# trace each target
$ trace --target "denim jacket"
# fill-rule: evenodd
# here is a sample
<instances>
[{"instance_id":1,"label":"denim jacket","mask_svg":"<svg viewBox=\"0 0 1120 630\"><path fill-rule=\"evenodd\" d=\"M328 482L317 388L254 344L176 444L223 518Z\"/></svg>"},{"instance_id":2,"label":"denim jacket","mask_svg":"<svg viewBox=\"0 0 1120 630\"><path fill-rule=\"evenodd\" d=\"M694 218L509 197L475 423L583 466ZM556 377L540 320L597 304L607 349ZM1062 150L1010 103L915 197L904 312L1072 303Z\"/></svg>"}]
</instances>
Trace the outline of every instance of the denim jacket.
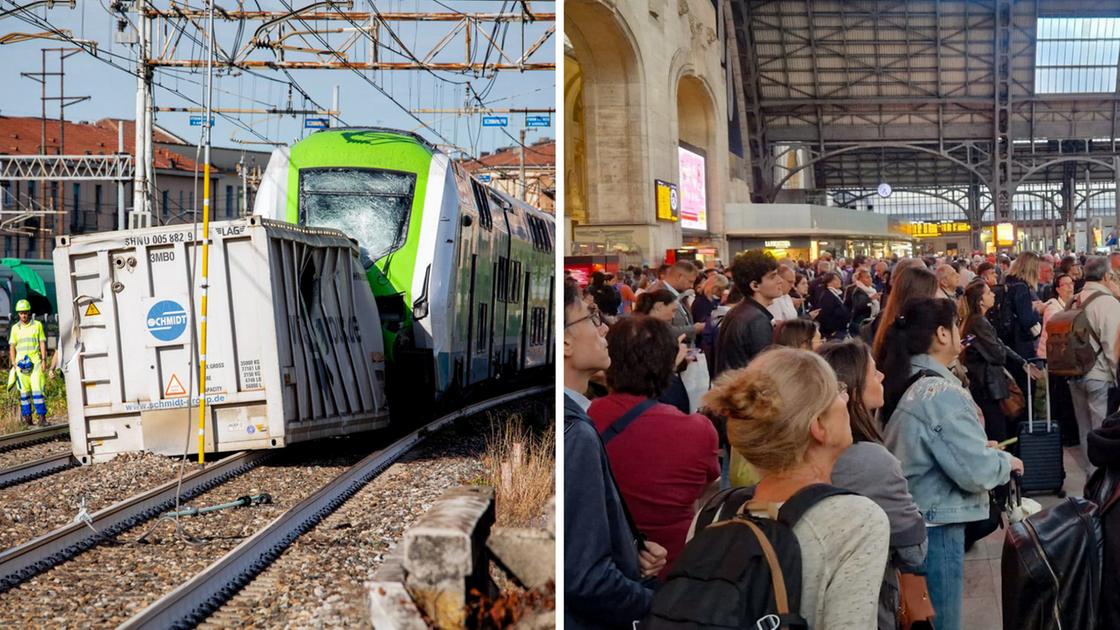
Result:
<instances>
[{"instance_id":1,"label":"denim jacket","mask_svg":"<svg viewBox=\"0 0 1120 630\"><path fill-rule=\"evenodd\" d=\"M989 517L989 501L987 491L1010 481L1011 454L986 447L987 440L976 406L969 393L949 370L927 354L913 356L910 375L927 368L941 376L921 378L906 391L885 427L885 445L899 460L915 502L928 523L938 524L966 523Z\"/></svg>"}]
</instances>

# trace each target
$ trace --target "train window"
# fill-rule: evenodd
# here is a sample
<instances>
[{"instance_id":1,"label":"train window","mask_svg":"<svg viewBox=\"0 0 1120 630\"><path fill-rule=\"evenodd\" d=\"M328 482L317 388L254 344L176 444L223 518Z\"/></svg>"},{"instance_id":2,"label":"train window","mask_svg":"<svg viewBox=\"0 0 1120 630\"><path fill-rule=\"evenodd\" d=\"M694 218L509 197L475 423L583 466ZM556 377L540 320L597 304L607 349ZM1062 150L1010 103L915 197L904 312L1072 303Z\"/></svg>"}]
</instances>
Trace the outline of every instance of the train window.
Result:
<instances>
[{"instance_id":1,"label":"train window","mask_svg":"<svg viewBox=\"0 0 1120 630\"><path fill-rule=\"evenodd\" d=\"M357 240L372 261L376 261L402 247L406 239L408 222L414 194L416 175L412 173L362 168L332 168L301 169L299 177L299 215L301 224L339 229Z\"/></svg>"},{"instance_id":2,"label":"train window","mask_svg":"<svg viewBox=\"0 0 1120 630\"><path fill-rule=\"evenodd\" d=\"M480 222L483 228L488 230L492 229L492 218L488 196L482 186L477 181L471 180L472 188L473 192L480 216Z\"/></svg>"},{"instance_id":3,"label":"train window","mask_svg":"<svg viewBox=\"0 0 1120 630\"><path fill-rule=\"evenodd\" d=\"M488 313L488 305L485 303L478 303L478 325L476 338L477 340L475 351L477 353L485 351L488 345L489 333L489 329L487 317Z\"/></svg>"},{"instance_id":4,"label":"train window","mask_svg":"<svg viewBox=\"0 0 1120 630\"><path fill-rule=\"evenodd\" d=\"M545 344L546 317L546 309L539 307L534 307L531 312L530 319L530 346L537 346Z\"/></svg>"},{"instance_id":5,"label":"train window","mask_svg":"<svg viewBox=\"0 0 1120 630\"><path fill-rule=\"evenodd\" d=\"M521 265L519 261L511 261L511 268L509 276L510 283L509 300L514 303L520 303L521 273Z\"/></svg>"},{"instance_id":6,"label":"train window","mask_svg":"<svg viewBox=\"0 0 1120 630\"><path fill-rule=\"evenodd\" d=\"M502 302L508 301L508 283L509 259L500 256L497 265L494 282L496 287L497 301Z\"/></svg>"},{"instance_id":7,"label":"train window","mask_svg":"<svg viewBox=\"0 0 1120 630\"><path fill-rule=\"evenodd\" d=\"M551 236L547 228L547 224L543 221L541 223L542 232L542 236L544 241L544 248L546 252L551 253L553 250L553 245Z\"/></svg>"},{"instance_id":8,"label":"train window","mask_svg":"<svg viewBox=\"0 0 1120 630\"><path fill-rule=\"evenodd\" d=\"M539 236L539 228L536 217L528 216L527 218L530 229L534 250L541 250L541 242Z\"/></svg>"}]
</instances>

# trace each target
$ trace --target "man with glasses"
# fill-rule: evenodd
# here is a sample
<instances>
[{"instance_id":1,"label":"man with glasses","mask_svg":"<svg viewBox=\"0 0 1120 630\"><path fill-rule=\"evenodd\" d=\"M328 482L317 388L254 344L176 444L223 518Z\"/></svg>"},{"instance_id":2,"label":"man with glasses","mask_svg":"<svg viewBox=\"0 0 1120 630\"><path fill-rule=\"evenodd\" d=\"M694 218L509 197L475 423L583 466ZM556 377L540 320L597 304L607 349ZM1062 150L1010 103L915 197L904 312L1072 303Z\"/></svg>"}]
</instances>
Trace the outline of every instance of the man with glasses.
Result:
<instances>
[{"instance_id":1,"label":"man with glasses","mask_svg":"<svg viewBox=\"0 0 1120 630\"><path fill-rule=\"evenodd\" d=\"M650 606L653 590L644 580L655 577L665 564L665 548L644 539L634 526L615 484L606 453L598 432L585 412L591 403L584 395L592 375L610 366L605 335L606 329L597 311L591 309L581 300L578 285L566 280L564 288L564 347L565 425L564 429L565 471L564 491L565 545L565 627L570 629L631 627L634 621L642 619Z\"/></svg>"}]
</instances>

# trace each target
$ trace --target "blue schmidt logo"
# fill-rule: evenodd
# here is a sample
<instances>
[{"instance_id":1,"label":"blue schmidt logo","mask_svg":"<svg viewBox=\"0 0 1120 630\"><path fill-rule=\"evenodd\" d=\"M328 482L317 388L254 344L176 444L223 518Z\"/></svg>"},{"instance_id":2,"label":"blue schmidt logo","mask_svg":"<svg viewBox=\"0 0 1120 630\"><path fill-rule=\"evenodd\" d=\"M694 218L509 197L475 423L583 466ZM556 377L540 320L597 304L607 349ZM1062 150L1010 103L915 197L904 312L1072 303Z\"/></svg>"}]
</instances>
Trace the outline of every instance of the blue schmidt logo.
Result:
<instances>
[{"instance_id":1,"label":"blue schmidt logo","mask_svg":"<svg viewBox=\"0 0 1120 630\"><path fill-rule=\"evenodd\" d=\"M172 341L180 337L186 328L187 324L187 314L183 307L175 301L163 300L150 307L146 320L148 329L155 338L161 341Z\"/></svg>"}]
</instances>

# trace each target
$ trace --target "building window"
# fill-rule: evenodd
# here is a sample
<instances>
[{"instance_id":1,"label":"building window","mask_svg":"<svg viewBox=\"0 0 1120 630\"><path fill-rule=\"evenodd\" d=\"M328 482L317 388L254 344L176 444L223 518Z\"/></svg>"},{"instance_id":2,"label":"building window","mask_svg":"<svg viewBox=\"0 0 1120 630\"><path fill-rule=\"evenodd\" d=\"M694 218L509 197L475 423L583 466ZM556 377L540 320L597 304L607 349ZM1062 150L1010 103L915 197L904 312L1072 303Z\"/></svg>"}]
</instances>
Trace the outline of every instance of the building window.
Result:
<instances>
[{"instance_id":1,"label":"building window","mask_svg":"<svg viewBox=\"0 0 1120 630\"><path fill-rule=\"evenodd\" d=\"M1101 93L1116 92L1118 61L1120 57L1120 17L1056 17L1058 18L1038 18L1035 75L1035 92L1040 94Z\"/></svg>"},{"instance_id":2,"label":"building window","mask_svg":"<svg viewBox=\"0 0 1120 630\"><path fill-rule=\"evenodd\" d=\"M81 201L81 186L79 182L72 185L72 194L70 224L71 233L78 233L81 227L82 221L80 199Z\"/></svg>"},{"instance_id":3,"label":"building window","mask_svg":"<svg viewBox=\"0 0 1120 630\"><path fill-rule=\"evenodd\" d=\"M169 203L170 205L169 191L165 190L161 192L161 216L167 217L169 211Z\"/></svg>"},{"instance_id":4,"label":"building window","mask_svg":"<svg viewBox=\"0 0 1120 630\"><path fill-rule=\"evenodd\" d=\"M99 184L95 185L94 206L92 214L88 214L87 227L95 230L99 228L99 219L102 210L103 192L103 186Z\"/></svg>"},{"instance_id":5,"label":"building window","mask_svg":"<svg viewBox=\"0 0 1120 630\"><path fill-rule=\"evenodd\" d=\"M33 181L29 181L27 187L27 199L29 207L34 206L38 202L37 195L37 182Z\"/></svg>"},{"instance_id":6,"label":"building window","mask_svg":"<svg viewBox=\"0 0 1120 630\"><path fill-rule=\"evenodd\" d=\"M177 212L181 213L184 208L184 191L180 190L178 196L178 205ZM168 217L165 217L165 220L170 218L170 214Z\"/></svg>"},{"instance_id":7,"label":"building window","mask_svg":"<svg viewBox=\"0 0 1120 630\"><path fill-rule=\"evenodd\" d=\"M231 185L226 185L226 202L225 206L227 218L235 216L234 203L234 187Z\"/></svg>"}]
</instances>

